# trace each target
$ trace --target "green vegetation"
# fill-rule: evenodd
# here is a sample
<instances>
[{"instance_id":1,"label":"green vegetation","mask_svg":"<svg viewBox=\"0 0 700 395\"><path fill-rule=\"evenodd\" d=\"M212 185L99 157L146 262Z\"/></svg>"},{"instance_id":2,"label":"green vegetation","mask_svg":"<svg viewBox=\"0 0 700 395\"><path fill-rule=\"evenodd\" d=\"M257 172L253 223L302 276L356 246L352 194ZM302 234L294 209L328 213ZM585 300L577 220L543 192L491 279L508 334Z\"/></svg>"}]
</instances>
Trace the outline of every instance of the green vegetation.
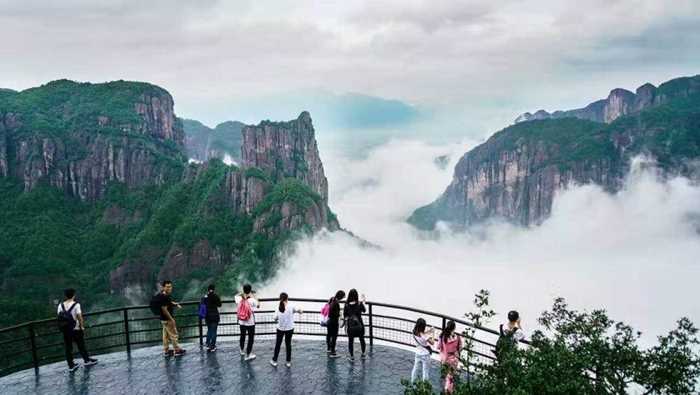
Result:
<instances>
[{"instance_id":1,"label":"green vegetation","mask_svg":"<svg viewBox=\"0 0 700 395\"><path fill-rule=\"evenodd\" d=\"M0 301L5 307L0 312L0 328L23 321L53 316L64 287L76 287L80 299L88 310L132 303L120 297L123 286L139 285L144 289L129 294L141 296L141 302L145 303L159 276L173 277L180 298L195 298L201 293L204 282L217 281L221 292L232 293L242 280L261 281L273 274L279 250L298 233L309 230L306 225L278 226L286 215L295 215L315 204L322 204L322 199L299 180L281 178L276 171L266 172L258 168L239 169L214 158L204 165L187 165L179 142L159 138L143 131L148 125L139 114L138 106L158 100L169 107L170 95L164 90L151 84L119 81L102 84L90 84L61 80L20 92L0 89L0 119L11 113L9 128L1 128L3 141L9 145L9 169L17 169L15 154L18 144L28 144L30 157L42 152L41 139L46 139L62 153L56 157L57 169L67 169L69 163L83 159L89 154L87 146L94 147L98 155L109 146L133 154L143 155L144 173L149 173L152 167L158 176L157 184L135 187L116 182L107 185L105 196L93 203L82 202L49 185L41 185L25 193L23 183L12 176L0 180ZM247 179L263 200L255 207L242 207L250 204L232 196L229 181ZM241 122L225 122L211 132L240 152ZM184 123L206 134L210 129L196 122L176 119L176 132ZM88 182L103 182L106 177L91 178ZM287 204L289 213L280 208Z\"/></svg>"},{"instance_id":2,"label":"green vegetation","mask_svg":"<svg viewBox=\"0 0 700 395\"><path fill-rule=\"evenodd\" d=\"M79 287L81 299L88 309L101 308L128 302L110 293L109 273L125 262L146 262L153 282L166 261L169 252L176 248L191 257L197 244L205 241L211 251L220 256L221 263L212 262L196 267L175 281L181 296L194 297L199 290L196 285L206 281L219 280L221 292L233 292L243 279L262 281L275 273L277 251L295 235L291 231L255 233L252 226L256 218L264 218L264 228L275 226L282 218L280 208L283 203L292 203L295 209L306 209L310 204L322 202L320 197L297 179L288 179L270 187L270 191L250 215L234 215L226 195L225 180L228 174L240 170L225 165L220 160L213 160L192 180L131 190L119 183L110 184L106 198L94 204L82 203L49 186L41 186L26 194L14 179L0 179L0 265L2 279L0 301L5 307L0 312L0 327L20 322L54 315L54 300L60 299L62 288ZM195 293L187 296L181 293L194 288Z\"/></svg>"},{"instance_id":3,"label":"green vegetation","mask_svg":"<svg viewBox=\"0 0 700 395\"><path fill-rule=\"evenodd\" d=\"M101 84L79 83L67 80L57 80L37 88L33 88L11 94L0 95L0 112L18 113L22 115L22 126L18 132L47 135L63 134L72 130L99 130L105 132L124 133L123 128L132 125L140 124L142 120L134 110L134 103L142 102L141 96L148 94L159 97L169 97L168 93L161 88L150 84L137 82L117 81ZM100 125L98 117L108 117L108 124Z\"/></svg>"},{"instance_id":4,"label":"green vegetation","mask_svg":"<svg viewBox=\"0 0 700 395\"><path fill-rule=\"evenodd\" d=\"M454 391L454 395L547 394L626 394L637 385L644 394L694 394L700 375L700 360L698 330L687 318L681 318L677 323L677 328L658 338L658 344L645 350L637 344L640 334L627 324L610 319L604 310L582 312L570 309L564 300L560 298L555 300L552 309L543 313L538 322L545 331L534 331L530 347L510 348L499 354L498 360L492 364L477 363L467 341L461 357L463 366L470 366L470 373L460 376ZM482 290L475 298L475 311L465 316L478 325L485 325L495 313L488 308L489 292ZM432 394L433 390L429 383L421 382L412 385L406 380L402 380L407 395ZM474 333L475 329L469 329L463 334L468 337ZM450 368L443 367L443 375Z\"/></svg>"}]
</instances>

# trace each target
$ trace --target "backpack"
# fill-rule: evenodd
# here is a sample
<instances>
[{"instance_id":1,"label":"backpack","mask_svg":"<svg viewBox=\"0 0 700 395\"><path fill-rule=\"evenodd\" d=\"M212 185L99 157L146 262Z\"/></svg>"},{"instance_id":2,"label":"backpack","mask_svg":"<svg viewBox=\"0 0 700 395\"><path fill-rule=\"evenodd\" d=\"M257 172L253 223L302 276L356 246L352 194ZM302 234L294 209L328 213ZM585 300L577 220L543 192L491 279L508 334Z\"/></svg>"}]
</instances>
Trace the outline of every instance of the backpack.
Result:
<instances>
[{"instance_id":1,"label":"backpack","mask_svg":"<svg viewBox=\"0 0 700 395\"><path fill-rule=\"evenodd\" d=\"M208 311L207 310L207 296L205 296L201 298L198 309L198 315L200 319L205 319L207 315Z\"/></svg>"},{"instance_id":2,"label":"backpack","mask_svg":"<svg viewBox=\"0 0 700 395\"><path fill-rule=\"evenodd\" d=\"M363 332L363 326L362 322L358 316L354 315L350 315L347 319L346 326L347 335L355 337L361 336Z\"/></svg>"},{"instance_id":3,"label":"backpack","mask_svg":"<svg viewBox=\"0 0 700 395\"><path fill-rule=\"evenodd\" d=\"M330 309L330 304L328 303L323 306L323 307L320 312L321 316L320 325L323 327L327 327L329 319Z\"/></svg>"},{"instance_id":4,"label":"backpack","mask_svg":"<svg viewBox=\"0 0 700 395\"><path fill-rule=\"evenodd\" d=\"M60 304L62 310L58 314L57 321L58 329L62 332L72 331L75 327L76 321L72 315L71 312L78 303L76 302L67 310L66 310L63 303Z\"/></svg>"},{"instance_id":5,"label":"backpack","mask_svg":"<svg viewBox=\"0 0 700 395\"><path fill-rule=\"evenodd\" d=\"M150 301L149 306L150 309L153 315L158 316L160 316L161 312L161 301L159 297L160 293L156 293L158 294L153 295Z\"/></svg>"},{"instance_id":6,"label":"backpack","mask_svg":"<svg viewBox=\"0 0 700 395\"><path fill-rule=\"evenodd\" d=\"M242 299L240 303L239 304L237 311L237 316L239 321L246 321L250 319L252 315L252 310L249 303L246 299Z\"/></svg>"},{"instance_id":7,"label":"backpack","mask_svg":"<svg viewBox=\"0 0 700 395\"><path fill-rule=\"evenodd\" d=\"M496 348L493 352L498 358L516 347L517 341L514 337L514 335L519 328L514 328L510 331L503 331L503 323L499 327L500 334L496 344Z\"/></svg>"}]
</instances>

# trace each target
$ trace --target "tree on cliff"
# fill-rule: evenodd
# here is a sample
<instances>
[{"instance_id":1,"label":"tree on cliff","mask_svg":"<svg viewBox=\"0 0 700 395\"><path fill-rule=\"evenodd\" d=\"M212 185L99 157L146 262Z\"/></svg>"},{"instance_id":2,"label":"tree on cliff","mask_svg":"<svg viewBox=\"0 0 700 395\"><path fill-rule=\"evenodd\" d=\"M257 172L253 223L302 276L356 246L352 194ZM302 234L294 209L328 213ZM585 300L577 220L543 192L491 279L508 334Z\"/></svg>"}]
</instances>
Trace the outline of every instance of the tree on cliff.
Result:
<instances>
[{"instance_id":1,"label":"tree on cliff","mask_svg":"<svg viewBox=\"0 0 700 395\"><path fill-rule=\"evenodd\" d=\"M534 332L529 347L510 350L507 354L499 357L499 361L492 364L475 362L467 340L462 356L463 365L470 367L469 374L463 374L454 394L625 394L631 391L647 394L696 394L697 380L700 375L700 360L698 330L688 318L681 318L677 323L677 327L664 336L660 336L656 345L645 350L637 344L641 333L624 323L612 320L604 310L582 311L571 310L563 298L557 298L550 311L543 312L539 320L542 329ZM475 298L476 312L465 314L468 318L480 325L494 314L488 307L488 292L483 290ZM404 380L405 394L432 394L433 390L428 383L417 383L411 386ZM473 329L463 334L470 337L473 333Z\"/></svg>"}]
</instances>

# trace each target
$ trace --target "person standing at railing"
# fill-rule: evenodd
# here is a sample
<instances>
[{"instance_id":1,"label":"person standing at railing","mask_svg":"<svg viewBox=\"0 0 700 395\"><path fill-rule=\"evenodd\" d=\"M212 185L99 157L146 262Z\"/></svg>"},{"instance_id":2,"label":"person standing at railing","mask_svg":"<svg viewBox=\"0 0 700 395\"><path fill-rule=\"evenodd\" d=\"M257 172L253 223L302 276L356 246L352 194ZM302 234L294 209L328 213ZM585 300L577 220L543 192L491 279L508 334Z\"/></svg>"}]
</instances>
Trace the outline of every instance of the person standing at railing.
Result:
<instances>
[{"instance_id":1,"label":"person standing at railing","mask_svg":"<svg viewBox=\"0 0 700 395\"><path fill-rule=\"evenodd\" d=\"M517 348L519 342L526 337L521 325L519 313L513 310L508 313L508 322L499 326L499 336L494 353L500 361L509 351Z\"/></svg>"},{"instance_id":2,"label":"person standing at railing","mask_svg":"<svg viewBox=\"0 0 700 395\"><path fill-rule=\"evenodd\" d=\"M334 296L328 301L329 309L328 318L326 326L327 330L326 342L328 355L332 358L336 358L339 356L336 352L336 344L339 331L340 321L340 303L345 297L345 292L342 290L338 290Z\"/></svg>"},{"instance_id":3,"label":"person standing at railing","mask_svg":"<svg viewBox=\"0 0 700 395\"><path fill-rule=\"evenodd\" d=\"M207 326L206 346L209 352L215 352L217 349L216 344L218 325L220 321L220 316L218 308L223 305L219 296L215 291L215 285L211 283L208 287L207 295L205 295L204 300L206 307L205 322Z\"/></svg>"},{"instance_id":4,"label":"person standing at railing","mask_svg":"<svg viewBox=\"0 0 700 395\"><path fill-rule=\"evenodd\" d=\"M462 340L460 336L455 333L456 325L454 321L450 320L446 324L444 329L440 336L438 347L440 351L440 357L442 364L447 367L447 373L445 379L445 393L451 394L454 389L454 376L457 372L460 362L459 358L462 347Z\"/></svg>"},{"instance_id":5,"label":"person standing at railing","mask_svg":"<svg viewBox=\"0 0 700 395\"><path fill-rule=\"evenodd\" d=\"M281 347L282 340L284 339L286 352L286 366L291 368L292 344L292 337L294 330L294 313L302 313L302 310L296 308L288 303L288 295L284 292L280 294L280 300L275 319L277 322L276 339L273 357L270 362L272 366L277 367L277 361Z\"/></svg>"},{"instance_id":6,"label":"person standing at railing","mask_svg":"<svg viewBox=\"0 0 700 395\"><path fill-rule=\"evenodd\" d=\"M98 361L90 357L86 348L84 338L84 331L85 327L80 304L75 299L76 290L71 288L65 290L64 293L66 299L58 305L57 314L58 325L63 335L66 359L70 372L74 371L80 366L74 362L73 349L73 342L75 342L84 361L84 366L95 365Z\"/></svg>"},{"instance_id":7,"label":"person standing at railing","mask_svg":"<svg viewBox=\"0 0 700 395\"><path fill-rule=\"evenodd\" d=\"M422 365L422 380L426 382L429 378L429 373L430 357L433 352L431 347L434 343L432 335L432 327L428 332L426 322L423 318L419 318L416 322L413 331L414 341L416 342L415 357L414 364L411 375L411 383L415 383L418 373L419 365Z\"/></svg>"},{"instance_id":8,"label":"person standing at railing","mask_svg":"<svg viewBox=\"0 0 700 395\"><path fill-rule=\"evenodd\" d=\"M360 357L366 358L365 330L362 315L366 310L364 303L365 303L365 296L363 295L361 300L359 300L357 289L351 289L348 293L348 298L343 313L346 331L348 338L349 360L354 362L354 356L353 347L355 338L359 338L362 353Z\"/></svg>"},{"instance_id":9,"label":"person standing at railing","mask_svg":"<svg viewBox=\"0 0 700 395\"><path fill-rule=\"evenodd\" d=\"M180 304L172 300L173 283L169 280L164 280L161 284L162 288L160 292L153 297L150 304L151 310L158 315L162 325L162 336L164 352L164 356L181 356L185 354L185 350L181 348L178 341L179 336L175 320L173 316L174 307L181 308ZM171 343L174 350L168 349Z\"/></svg>"},{"instance_id":10,"label":"person standing at railing","mask_svg":"<svg viewBox=\"0 0 700 395\"><path fill-rule=\"evenodd\" d=\"M242 356L244 355L246 361L250 361L256 358L256 355L252 353L255 331L255 320L254 313L255 309L259 308L259 303L255 298L255 291L253 291L250 284L244 284L243 291L240 295L236 295L235 300L237 304L237 314L240 330L240 352ZM248 338L247 348L246 346L246 337Z\"/></svg>"}]
</instances>

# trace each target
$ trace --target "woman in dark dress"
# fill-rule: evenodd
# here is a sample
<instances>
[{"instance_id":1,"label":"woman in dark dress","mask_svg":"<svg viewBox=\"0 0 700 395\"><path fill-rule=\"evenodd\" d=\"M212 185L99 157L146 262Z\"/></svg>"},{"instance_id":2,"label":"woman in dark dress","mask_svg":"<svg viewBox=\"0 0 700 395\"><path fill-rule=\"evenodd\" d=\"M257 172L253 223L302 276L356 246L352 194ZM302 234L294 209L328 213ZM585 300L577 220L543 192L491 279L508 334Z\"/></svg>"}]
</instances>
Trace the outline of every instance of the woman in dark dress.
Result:
<instances>
[{"instance_id":1,"label":"woman in dark dress","mask_svg":"<svg viewBox=\"0 0 700 395\"><path fill-rule=\"evenodd\" d=\"M365 328L362 318L362 314L366 311L364 303L365 303L365 298L363 294L361 301L359 298L357 290L352 288L348 293L348 298L344 308L343 314L345 321L345 326L348 337L349 357L350 361L354 361L354 339L359 338L362 354L362 359L366 358Z\"/></svg>"},{"instance_id":2,"label":"woman in dark dress","mask_svg":"<svg viewBox=\"0 0 700 395\"><path fill-rule=\"evenodd\" d=\"M331 297L328 303L329 305L329 313L327 325L327 337L326 335L327 351L329 357L334 358L338 357L336 350L336 343L339 331L340 311L340 303L345 297L345 292L341 290L336 292L335 296Z\"/></svg>"}]
</instances>

